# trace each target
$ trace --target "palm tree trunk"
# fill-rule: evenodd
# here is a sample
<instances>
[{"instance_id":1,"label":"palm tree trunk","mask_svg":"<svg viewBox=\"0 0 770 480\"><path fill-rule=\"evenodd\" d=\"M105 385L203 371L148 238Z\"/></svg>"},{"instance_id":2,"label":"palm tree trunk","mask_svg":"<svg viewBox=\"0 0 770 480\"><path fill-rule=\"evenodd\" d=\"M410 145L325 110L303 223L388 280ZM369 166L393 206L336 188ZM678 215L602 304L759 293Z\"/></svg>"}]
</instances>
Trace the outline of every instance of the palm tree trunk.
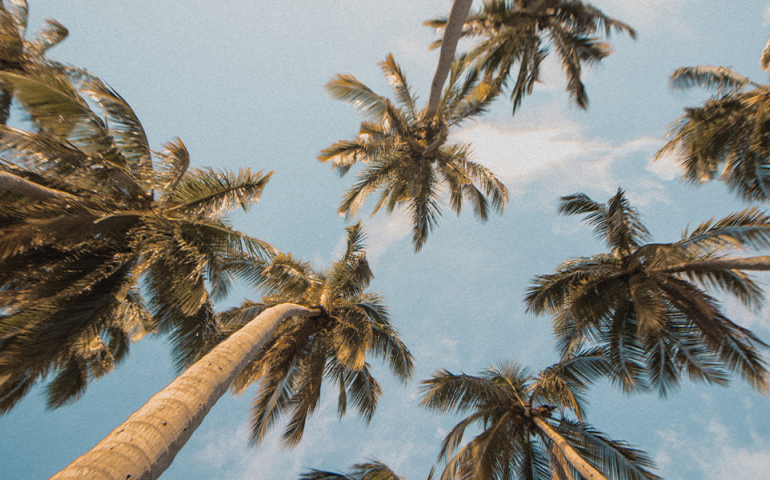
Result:
<instances>
[{"instance_id":1,"label":"palm tree trunk","mask_svg":"<svg viewBox=\"0 0 770 480\"><path fill-rule=\"evenodd\" d=\"M756 256L754 257L732 257L683 263L657 269L654 269L655 272L668 273L699 272L726 269L745 270L770 271L770 256Z\"/></svg>"},{"instance_id":2,"label":"palm tree trunk","mask_svg":"<svg viewBox=\"0 0 770 480\"><path fill-rule=\"evenodd\" d=\"M53 198L58 198L75 199L78 198L68 193L42 186L18 176L5 172L0 172L0 189L36 200L47 200Z\"/></svg>"},{"instance_id":3,"label":"palm tree trunk","mask_svg":"<svg viewBox=\"0 0 770 480\"><path fill-rule=\"evenodd\" d=\"M446 25L441 46L438 65L432 82L427 111L424 117L426 121L430 122L437 111L442 89L453 63L457 46L463 26L470 10L472 0L455 0Z\"/></svg>"},{"instance_id":4,"label":"palm tree trunk","mask_svg":"<svg viewBox=\"0 0 770 480\"><path fill-rule=\"evenodd\" d=\"M557 445L569 463L585 478L591 480L608 480L602 474L587 462L568 444L564 438L560 435L543 419L539 417L534 417L534 421L541 431Z\"/></svg>"},{"instance_id":5,"label":"palm tree trunk","mask_svg":"<svg viewBox=\"0 0 770 480\"><path fill-rule=\"evenodd\" d=\"M230 386L234 379L269 338L282 320L292 316L308 317L320 311L293 304L282 304L266 310L192 366L151 399L87 453L74 460L71 464L51 478L57 480L70 479L155 480L171 465L174 458L202 421L211 408Z\"/></svg>"}]
</instances>

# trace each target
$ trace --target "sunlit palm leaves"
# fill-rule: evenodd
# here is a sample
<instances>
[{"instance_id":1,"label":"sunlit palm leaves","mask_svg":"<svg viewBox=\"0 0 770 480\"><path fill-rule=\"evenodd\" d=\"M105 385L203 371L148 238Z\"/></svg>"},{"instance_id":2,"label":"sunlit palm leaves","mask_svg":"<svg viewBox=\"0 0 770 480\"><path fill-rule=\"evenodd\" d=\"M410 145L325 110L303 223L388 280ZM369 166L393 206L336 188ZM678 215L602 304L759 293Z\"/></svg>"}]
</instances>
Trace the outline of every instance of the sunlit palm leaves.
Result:
<instances>
[{"instance_id":1,"label":"sunlit palm leaves","mask_svg":"<svg viewBox=\"0 0 770 480\"><path fill-rule=\"evenodd\" d=\"M251 441L258 445L276 421L284 415L291 415L284 436L286 445L297 445L303 434L306 421L320 403L321 385L324 378L338 386L338 412L343 415L351 404L368 423L372 416L381 393L380 385L371 375L367 354L380 357L400 380L406 381L413 373L413 358L390 324L388 312L379 294L365 292L373 277L364 252L363 233L359 223L349 228L345 254L325 271L315 271L312 266L289 255L278 254L268 266L263 262L243 262L235 270L240 276L251 280L264 290L262 302L246 302L240 307L223 313L223 322L228 330L237 330L265 309L277 304L289 302L322 309L322 315L310 319L292 318L281 324L273 337L235 380L233 390L240 393L254 383L260 386L252 409Z\"/></svg>"},{"instance_id":2,"label":"sunlit palm leaves","mask_svg":"<svg viewBox=\"0 0 770 480\"><path fill-rule=\"evenodd\" d=\"M67 29L54 20L47 20L45 27L30 40L25 40L28 16L28 8L26 0L7 0L0 3L0 71L25 72L39 71L43 69L56 69L62 71L65 67L44 57L46 52L66 38L68 34ZM11 103L14 92L14 87L0 80L0 123L5 124L9 116Z\"/></svg>"},{"instance_id":3,"label":"sunlit palm leaves","mask_svg":"<svg viewBox=\"0 0 770 480\"><path fill-rule=\"evenodd\" d=\"M477 75L461 76L465 65L461 58L454 64L436 116L429 119L423 118L403 73L390 54L380 65L395 93L395 102L376 94L352 76L339 75L325 86L334 97L350 103L370 120L363 122L356 140L338 142L320 152L319 161L332 161L332 166L343 176L359 161L366 165L357 175L357 182L347 191L339 208L339 213L351 217L356 215L369 195L379 191L380 197L373 208L373 214L384 207L389 213L399 207L404 207L412 218L414 249L419 250L438 221L444 188L448 194L451 208L459 214L464 202L470 202L477 217L486 221L490 207L501 213L507 200L507 188L487 169L471 160L470 145L446 145L449 129L465 119L483 112L496 93L489 85L479 83Z\"/></svg>"},{"instance_id":4,"label":"sunlit palm leaves","mask_svg":"<svg viewBox=\"0 0 770 480\"><path fill-rule=\"evenodd\" d=\"M560 212L568 215L581 214L610 249L611 253L569 260L561 264L554 274L537 276L527 295L528 310L537 314L553 314L555 331L563 354L567 355L579 348L594 346L603 349L613 368L615 380L627 391L653 386L663 395L677 385L683 376L712 383L725 384L728 372L738 373L759 391L767 391L769 384L767 365L758 350L767 346L750 331L734 323L722 314L718 301L703 290L706 286L733 295L748 307L755 308L763 301L763 290L741 270L716 267L708 268L708 261L719 258L733 249L766 247L770 238L770 218L752 208L722 219L705 222L677 242L666 244L649 243L650 236L621 190L605 204L600 204L581 194L563 197Z\"/></svg>"},{"instance_id":5,"label":"sunlit palm leaves","mask_svg":"<svg viewBox=\"0 0 770 480\"><path fill-rule=\"evenodd\" d=\"M770 85L757 84L729 69L721 67L702 66L677 69L672 75L671 82L674 88L685 89L697 86L716 90L716 95L700 106L686 109L685 114L672 124L669 134L670 140L656 155L656 159L672 154L684 170L684 178L689 181L700 183L719 178L735 193L746 200L770 200ZM769 70L770 44L762 54L762 69Z\"/></svg>"},{"instance_id":6,"label":"sunlit palm leaves","mask_svg":"<svg viewBox=\"0 0 770 480\"><path fill-rule=\"evenodd\" d=\"M602 32L608 37L613 30L635 37L635 31L624 23L607 16L591 5L578 0L485 0L480 10L469 14L461 37L482 37L481 41L472 48L468 55L469 61L473 62L473 68L483 72L485 83L501 86L513 78L515 82L511 90L514 114L526 95L531 93L535 83L539 81L541 64L552 48L561 61L567 80L567 89L572 100L583 109L587 107L588 99L581 77L583 65L595 64L613 52L610 45L599 37ZM439 18L424 23L429 26L442 29L446 26L447 18ZM442 44L440 39L432 46L437 47ZM513 70L518 64L518 72Z\"/></svg>"},{"instance_id":7,"label":"sunlit palm leaves","mask_svg":"<svg viewBox=\"0 0 770 480\"><path fill-rule=\"evenodd\" d=\"M0 125L0 173L35 186L42 186L56 195L27 196L0 188L0 347L0 413L9 411L37 381L48 375L53 379L48 386L49 406L56 407L76 398L83 392L89 379L106 373L125 355L131 339L153 330L171 332L180 366L197 356L217 325L206 283L216 296L226 293L232 274L227 272L228 261L245 256L263 259L274 252L270 245L232 230L220 215L233 208L256 202L270 176L243 171L237 174L188 169L189 159L183 144L177 140L166 145L157 169L153 169L150 149L140 123L127 103L106 85L89 74L71 67L65 75L55 69L25 74L0 72L3 84L12 85L17 99L25 108L36 131L31 133ZM152 321L138 292L138 279L143 278L153 315ZM86 102L83 94L89 95L96 103Z\"/></svg>"},{"instance_id":8,"label":"sunlit palm leaves","mask_svg":"<svg viewBox=\"0 0 770 480\"><path fill-rule=\"evenodd\" d=\"M564 417L566 412L581 404L581 394L591 382L606 373L606 363L600 356L587 352L532 376L527 370L516 364L504 363L483 371L480 376L458 375L444 370L434 373L432 378L423 382L423 406L442 413L453 411L468 415L449 432L443 441L440 456L448 461L441 478L445 480L479 478L500 480L517 479L557 479L582 478L578 473L580 468L594 469L610 479L648 479L657 477L649 471L654 463L643 453L622 442L611 440L585 423ZM463 442L468 429L481 432L468 442ZM559 446L559 440L566 441L570 448ZM553 418L554 411L560 412L559 419Z\"/></svg>"},{"instance_id":9,"label":"sunlit palm leaves","mask_svg":"<svg viewBox=\"0 0 770 480\"><path fill-rule=\"evenodd\" d=\"M404 479L393 472L388 466L378 460L354 465L350 474L346 474L324 471L313 469L300 475L299 480L402 480Z\"/></svg>"}]
</instances>

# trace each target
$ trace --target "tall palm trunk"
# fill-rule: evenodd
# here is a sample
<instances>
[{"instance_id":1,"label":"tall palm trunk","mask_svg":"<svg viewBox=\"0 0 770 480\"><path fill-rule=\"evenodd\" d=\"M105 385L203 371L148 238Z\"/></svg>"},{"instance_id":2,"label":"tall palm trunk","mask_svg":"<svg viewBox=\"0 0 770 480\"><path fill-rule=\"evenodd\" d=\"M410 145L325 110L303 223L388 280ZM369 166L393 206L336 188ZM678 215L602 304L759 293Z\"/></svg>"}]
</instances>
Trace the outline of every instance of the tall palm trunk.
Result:
<instances>
[{"instance_id":1,"label":"tall palm trunk","mask_svg":"<svg viewBox=\"0 0 770 480\"><path fill-rule=\"evenodd\" d=\"M437 111L441 95L441 91L449 73L455 57L456 48L466 19L470 10L472 0L455 0L446 25L441 46L438 65L432 82L428 105L425 117L426 122L430 122Z\"/></svg>"},{"instance_id":2,"label":"tall palm trunk","mask_svg":"<svg viewBox=\"0 0 770 480\"><path fill-rule=\"evenodd\" d=\"M215 403L227 390L234 379L270 337L281 321L292 316L308 317L320 312L294 304L282 304L266 310L192 366L151 399L87 453L74 460L71 464L51 478L57 480L70 479L153 480L158 478L171 464L175 457Z\"/></svg>"},{"instance_id":3,"label":"tall palm trunk","mask_svg":"<svg viewBox=\"0 0 770 480\"><path fill-rule=\"evenodd\" d=\"M770 256L757 256L753 257L732 257L690 262L683 263L657 269L653 269L658 272L667 273L699 272L714 270L726 269L747 270L770 271Z\"/></svg>"},{"instance_id":4,"label":"tall palm trunk","mask_svg":"<svg viewBox=\"0 0 770 480\"><path fill-rule=\"evenodd\" d=\"M539 417L534 417L534 421L541 431L555 443L569 463L586 479L593 480L608 480L602 474L587 462L568 444L564 438L560 435L543 419Z\"/></svg>"}]
</instances>

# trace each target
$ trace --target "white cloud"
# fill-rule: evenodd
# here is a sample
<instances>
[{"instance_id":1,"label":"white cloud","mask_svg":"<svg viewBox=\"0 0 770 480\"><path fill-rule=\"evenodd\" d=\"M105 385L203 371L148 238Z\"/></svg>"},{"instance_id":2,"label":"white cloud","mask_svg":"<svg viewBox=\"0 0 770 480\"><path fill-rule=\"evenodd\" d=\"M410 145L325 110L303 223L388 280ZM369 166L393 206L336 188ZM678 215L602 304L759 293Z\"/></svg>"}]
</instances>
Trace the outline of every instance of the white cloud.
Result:
<instances>
[{"instance_id":1,"label":"white cloud","mask_svg":"<svg viewBox=\"0 0 770 480\"><path fill-rule=\"evenodd\" d=\"M590 138L585 136L581 125L558 113L558 109L543 108L548 112L547 117L526 123L510 121L498 122L480 121L459 130L453 137L457 140L472 143L477 161L486 166L507 184L513 195L521 194L525 187L530 187L536 182L548 182L548 190L566 192L589 189L610 193L615 191L621 182L615 167L621 161L641 154L649 158L659 146L659 141L650 137L641 137L618 145L601 138ZM672 173L667 165L655 166L648 165L647 169L663 180L672 179ZM657 180L645 179L648 188L653 188ZM634 181L637 185L639 178L635 174Z\"/></svg>"},{"instance_id":2,"label":"white cloud","mask_svg":"<svg viewBox=\"0 0 770 480\"><path fill-rule=\"evenodd\" d=\"M656 460L662 472L671 469L681 472L682 467L699 472L698 478L706 480L732 478L744 480L761 480L767 478L767 473L770 469L770 445L767 440L752 432L753 443L750 447L740 446L741 442L719 418L711 418L707 421L695 418L695 424L699 431L697 435L684 433L680 430L670 429L657 433L662 439L662 444ZM676 478L669 474L667 478Z\"/></svg>"}]
</instances>

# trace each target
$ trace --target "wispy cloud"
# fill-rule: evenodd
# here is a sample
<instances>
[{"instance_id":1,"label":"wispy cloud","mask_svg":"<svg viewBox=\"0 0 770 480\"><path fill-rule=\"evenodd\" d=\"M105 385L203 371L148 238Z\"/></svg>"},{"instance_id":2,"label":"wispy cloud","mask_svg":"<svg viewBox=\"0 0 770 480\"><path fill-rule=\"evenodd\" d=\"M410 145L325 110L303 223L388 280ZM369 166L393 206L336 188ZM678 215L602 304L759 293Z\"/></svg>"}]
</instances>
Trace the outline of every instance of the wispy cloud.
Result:
<instances>
[{"instance_id":1,"label":"wispy cloud","mask_svg":"<svg viewBox=\"0 0 770 480\"><path fill-rule=\"evenodd\" d=\"M730 478L746 480L761 480L767 478L767 473L770 469L770 442L752 428L750 433L752 442L750 446L745 446L745 442L740 438L719 418L693 418L692 428L683 431L679 429L668 429L657 433L662 439L662 445L655 459L662 471L671 470L670 478L683 475L687 471L688 476L711 480Z\"/></svg>"}]
</instances>

